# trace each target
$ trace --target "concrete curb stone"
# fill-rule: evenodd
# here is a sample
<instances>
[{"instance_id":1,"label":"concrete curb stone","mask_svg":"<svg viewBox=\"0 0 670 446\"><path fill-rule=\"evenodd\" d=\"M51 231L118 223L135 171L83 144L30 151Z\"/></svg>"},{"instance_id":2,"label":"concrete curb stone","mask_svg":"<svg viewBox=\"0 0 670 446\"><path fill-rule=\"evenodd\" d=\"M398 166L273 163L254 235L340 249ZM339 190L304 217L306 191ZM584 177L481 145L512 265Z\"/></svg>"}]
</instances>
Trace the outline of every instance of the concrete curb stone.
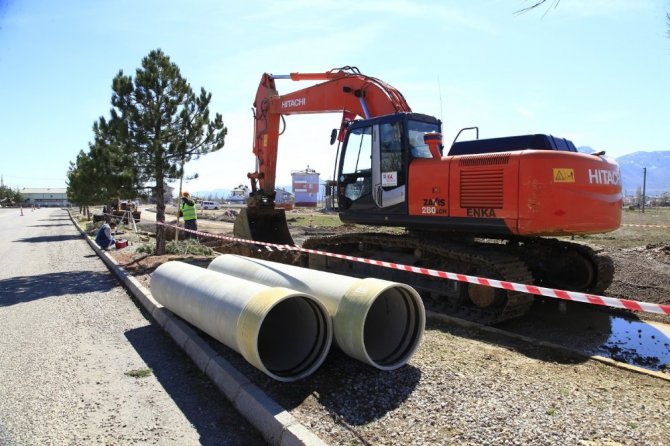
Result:
<instances>
[{"instance_id":1,"label":"concrete curb stone","mask_svg":"<svg viewBox=\"0 0 670 446\"><path fill-rule=\"evenodd\" d=\"M205 371L205 373L215 384L220 390L231 402L234 401L242 386L251 382L248 379L223 358L219 356L211 359Z\"/></svg>"},{"instance_id":2,"label":"concrete curb stone","mask_svg":"<svg viewBox=\"0 0 670 446\"><path fill-rule=\"evenodd\" d=\"M196 335L197 336L189 336L189 337L184 346L184 350L186 353L194 362L203 373L207 368L211 359L212 359L211 350L203 339Z\"/></svg>"},{"instance_id":3,"label":"concrete curb stone","mask_svg":"<svg viewBox=\"0 0 670 446\"><path fill-rule=\"evenodd\" d=\"M96 253L131 293L151 315L158 325L165 330L194 362L202 372L206 374L223 394L230 400L238 412L254 425L270 444L285 446L323 446L327 444L298 422L292 415L273 400L222 357L215 352L200 336L183 321L158 303L151 295L150 291L124 270L112 256L97 246L68 211L71 220Z\"/></svg>"},{"instance_id":4,"label":"concrete curb stone","mask_svg":"<svg viewBox=\"0 0 670 446\"><path fill-rule=\"evenodd\" d=\"M154 319L162 328L166 328L165 327L170 316L169 311L163 307L155 307L151 312L151 314Z\"/></svg>"}]
</instances>

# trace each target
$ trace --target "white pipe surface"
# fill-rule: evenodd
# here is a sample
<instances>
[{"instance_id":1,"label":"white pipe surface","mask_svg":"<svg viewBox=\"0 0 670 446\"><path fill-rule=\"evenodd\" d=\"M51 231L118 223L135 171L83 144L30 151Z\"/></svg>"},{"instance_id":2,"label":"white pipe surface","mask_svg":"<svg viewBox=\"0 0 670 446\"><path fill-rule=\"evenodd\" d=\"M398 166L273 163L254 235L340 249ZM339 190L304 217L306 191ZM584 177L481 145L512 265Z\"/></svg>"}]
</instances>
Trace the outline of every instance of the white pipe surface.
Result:
<instances>
[{"instance_id":1,"label":"white pipe surface","mask_svg":"<svg viewBox=\"0 0 670 446\"><path fill-rule=\"evenodd\" d=\"M324 305L312 296L293 290L280 287L271 287L181 262L171 261L160 266L151 274L151 292L158 302L177 315L239 353L251 364L278 381L292 381L305 377L317 369L325 359L332 342L332 321Z\"/></svg>"},{"instance_id":2,"label":"white pipe surface","mask_svg":"<svg viewBox=\"0 0 670 446\"><path fill-rule=\"evenodd\" d=\"M321 300L332 317L335 341L339 348L351 357L383 370L393 370L407 363L420 344L425 327L425 310L419 294L408 285L372 278L363 279L229 254L218 256L209 264L209 269L266 285L284 287L307 293Z\"/></svg>"}]
</instances>

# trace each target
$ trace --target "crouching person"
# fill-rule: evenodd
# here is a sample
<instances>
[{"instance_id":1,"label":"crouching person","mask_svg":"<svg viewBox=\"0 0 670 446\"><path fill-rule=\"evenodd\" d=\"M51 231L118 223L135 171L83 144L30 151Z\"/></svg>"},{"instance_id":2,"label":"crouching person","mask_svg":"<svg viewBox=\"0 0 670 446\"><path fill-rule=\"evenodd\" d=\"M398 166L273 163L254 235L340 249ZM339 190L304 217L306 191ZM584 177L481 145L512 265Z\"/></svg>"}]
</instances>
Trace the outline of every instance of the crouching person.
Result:
<instances>
[{"instance_id":1,"label":"crouching person","mask_svg":"<svg viewBox=\"0 0 670 446\"><path fill-rule=\"evenodd\" d=\"M116 241L112 235L112 231L116 229L116 223L104 223L99 229L96 235L95 242L100 248L105 250L115 245Z\"/></svg>"}]
</instances>

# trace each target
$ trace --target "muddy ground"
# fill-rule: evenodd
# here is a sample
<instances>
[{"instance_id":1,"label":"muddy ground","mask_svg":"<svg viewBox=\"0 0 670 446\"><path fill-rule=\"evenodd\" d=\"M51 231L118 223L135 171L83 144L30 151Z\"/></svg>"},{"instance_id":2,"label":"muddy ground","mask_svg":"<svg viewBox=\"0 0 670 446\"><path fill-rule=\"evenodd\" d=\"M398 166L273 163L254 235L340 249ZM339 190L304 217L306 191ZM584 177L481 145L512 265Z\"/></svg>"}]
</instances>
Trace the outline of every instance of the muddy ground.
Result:
<instances>
[{"instance_id":1,"label":"muddy ground","mask_svg":"<svg viewBox=\"0 0 670 446\"><path fill-rule=\"evenodd\" d=\"M659 243L653 243L638 247L617 249L618 248L609 248L604 250L615 262L615 274L614 281L607 291L608 296L666 305L670 304L670 242L663 242Z\"/></svg>"}]
</instances>

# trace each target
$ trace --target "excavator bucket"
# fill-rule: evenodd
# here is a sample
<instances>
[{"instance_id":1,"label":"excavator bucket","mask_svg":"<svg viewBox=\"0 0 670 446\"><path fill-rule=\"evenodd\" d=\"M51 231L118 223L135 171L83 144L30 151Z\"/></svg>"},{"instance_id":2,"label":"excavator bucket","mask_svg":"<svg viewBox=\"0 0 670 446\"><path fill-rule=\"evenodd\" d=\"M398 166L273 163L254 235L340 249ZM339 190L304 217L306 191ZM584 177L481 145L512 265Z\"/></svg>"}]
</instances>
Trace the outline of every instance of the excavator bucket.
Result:
<instances>
[{"instance_id":1,"label":"excavator bucket","mask_svg":"<svg viewBox=\"0 0 670 446\"><path fill-rule=\"evenodd\" d=\"M295 245L289 231L285 215L284 209L246 207L241 210L234 223L233 232L236 237L265 242L286 245Z\"/></svg>"}]
</instances>

